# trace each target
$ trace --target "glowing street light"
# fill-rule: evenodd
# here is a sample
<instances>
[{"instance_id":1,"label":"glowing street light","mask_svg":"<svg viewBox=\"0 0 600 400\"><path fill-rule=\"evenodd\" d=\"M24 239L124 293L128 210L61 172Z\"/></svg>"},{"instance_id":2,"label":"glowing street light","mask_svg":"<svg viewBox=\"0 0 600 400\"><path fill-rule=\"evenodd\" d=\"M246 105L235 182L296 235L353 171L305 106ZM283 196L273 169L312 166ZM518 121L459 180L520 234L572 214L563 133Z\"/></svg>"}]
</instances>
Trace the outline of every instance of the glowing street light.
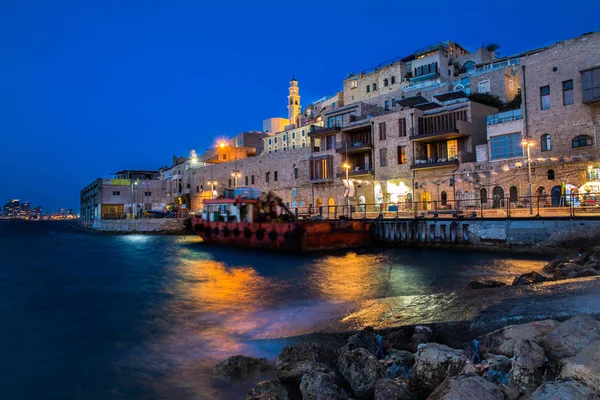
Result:
<instances>
[{"instance_id":1,"label":"glowing street light","mask_svg":"<svg viewBox=\"0 0 600 400\"><path fill-rule=\"evenodd\" d=\"M532 188L532 183L531 162L530 149L535 143L531 137L526 137L522 140L521 144L527 148L527 154L528 174L529 196L530 210L530 214L533 215Z\"/></svg>"},{"instance_id":2,"label":"glowing street light","mask_svg":"<svg viewBox=\"0 0 600 400\"><path fill-rule=\"evenodd\" d=\"M342 166L345 170L346 183L347 187L346 200L346 215L349 219L350 214L348 213L350 213L349 208L350 210L350 200L349 196L350 196L349 190L350 192L349 175L349 170L351 166L346 160L342 165Z\"/></svg>"},{"instance_id":3,"label":"glowing street light","mask_svg":"<svg viewBox=\"0 0 600 400\"><path fill-rule=\"evenodd\" d=\"M218 183L216 180L212 180L212 179L207 182L211 187L211 198L214 199L215 195L214 196L215 191L215 187L216 187Z\"/></svg>"}]
</instances>

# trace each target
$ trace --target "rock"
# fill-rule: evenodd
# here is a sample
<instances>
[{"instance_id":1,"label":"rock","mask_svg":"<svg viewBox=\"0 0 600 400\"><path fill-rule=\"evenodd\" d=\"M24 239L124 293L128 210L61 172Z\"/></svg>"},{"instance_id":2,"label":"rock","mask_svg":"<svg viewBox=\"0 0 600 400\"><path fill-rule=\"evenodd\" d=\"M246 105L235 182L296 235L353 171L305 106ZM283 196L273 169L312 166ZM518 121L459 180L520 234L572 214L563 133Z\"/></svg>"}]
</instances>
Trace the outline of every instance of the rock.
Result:
<instances>
[{"instance_id":1,"label":"rock","mask_svg":"<svg viewBox=\"0 0 600 400\"><path fill-rule=\"evenodd\" d=\"M482 354L486 353L499 354L511 358L514 354L514 345L517 340L527 340L538 341L544 336L552 332L560 323L553 320L544 320L518 325L510 325L506 327L487 334L482 337L479 343L480 350Z\"/></svg>"},{"instance_id":2,"label":"rock","mask_svg":"<svg viewBox=\"0 0 600 400\"><path fill-rule=\"evenodd\" d=\"M555 279L568 279L570 274L579 272L585 269L585 266L573 263L564 263L555 270L553 277ZM572 277L576 277L573 274Z\"/></svg>"},{"instance_id":3,"label":"rock","mask_svg":"<svg viewBox=\"0 0 600 400\"><path fill-rule=\"evenodd\" d=\"M566 261L559 259L555 259L542 268L542 272L545 273L549 274L553 274L556 269L557 268L563 263Z\"/></svg>"},{"instance_id":4,"label":"rock","mask_svg":"<svg viewBox=\"0 0 600 400\"><path fill-rule=\"evenodd\" d=\"M373 356L378 357L381 353L381 349L379 341L376 334L372 327L367 327L362 330L348 339L348 343L346 347L347 350L353 350L359 348L363 348L370 352Z\"/></svg>"},{"instance_id":5,"label":"rock","mask_svg":"<svg viewBox=\"0 0 600 400\"><path fill-rule=\"evenodd\" d=\"M545 282L551 280L551 279L534 271L527 273L523 274L515 278L512 284L513 286L528 285L532 284Z\"/></svg>"},{"instance_id":6,"label":"rock","mask_svg":"<svg viewBox=\"0 0 600 400\"><path fill-rule=\"evenodd\" d=\"M541 384L544 375L545 355L544 349L534 341L530 340L519 340L515 343L514 350L514 355L512 365L512 369L510 373L510 385L517 387L526 394L530 393Z\"/></svg>"},{"instance_id":7,"label":"rock","mask_svg":"<svg viewBox=\"0 0 600 400\"><path fill-rule=\"evenodd\" d=\"M273 368L272 364L268 362L268 360L264 358L257 358L238 355L227 358L215 366L215 374L220 377L239 379L243 379L265 373L272 372Z\"/></svg>"},{"instance_id":8,"label":"rock","mask_svg":"<svg viewBox=\"0 0 600 400\"><path fill-rule=\"evenodd\" d=\"M315 367L310 363L318 363L330 367L334 367L337 356L335 350L329 348L317 343L301 343L294 346L286 346L279 355L276 361L276 370L278 379L285 383L298 385L304 375L311 367Z\"/></svg>"},{"instance_id":9,"label":"rock","mask_svg":"<svg viewBox=\"0 0 600 400\"><path fill-rule=\"evenodd\" d=\"M355 395L361 397L373 396L375 388L376 382L384 377L384 372L383 368L369 351L363 348L357 348L353 350L343 349L340 353L338 360L338 368L341 374L350 385Z\"/></svg>"},{"instance_id":10,"label":"rock","mask_svg":"<svg viewBox=\"0 0 600 400\"><path fill-rule=\"evenodd\" d=\"M324 400L328 399L339 400L344 400L349 398L348 394L334 372L330 370L326 371L322 371L310 370L302 378L300 385L300 392L301 390L303 400Z\"/></svg>"},{"instance_id":11,"label":"rock","mask_svg":"<svg viewBox=\"0 0 600 400\"><path fill-rule=\"evenodd\" d=\"M561 379L545 383L533 392L530 397L531 400L545 400L568 399L598 399L595 393L589 388L583 384L573 379Z\"/></svg>"},{"instance_id":12,"label":"rock","mask_svg":"<svg viewBox=\"0 0 600 400\"><path fill-rule=\"evenodd\" d=\"M503 394L499 387L478 375L462 375L457 377L453 377L446 380L436 388L434 392L428 397L428 400L480 400L484 399L489 400L504 400Z\"/></svg>"},{"instance_id":13,"label":"rock","mask_svg":"<svg viewBox=\"0 0 600 400\"><path fill-rule=\"evenodd\" d=\"M400 350L390 349L384 359L378 361L384 369L386 377L390 379L400 378L398 377L407 378L410 374L411 370L415 362L414 355L408 351Z\"/></svg>"},{"instance_id":14,"label":"rock","mask_svg":"<svg viewBox=\"0 0 600 400\"><path fill-rule=\"evenodd\" d=\"M391 332L384 334L383 339L384 348L391 348L401 350L408 350L409 345L412 341L412 336L413 332L408 329L402 329L398 330L395 330Z\"/></svg>"},{"instance_id":15,"label":"rock","mask_svg":"<svg viewBox=\"0 0 600 400\"><path fill-rule=\"evenodd\" d=\"M595 341L582 348L574 357L568 358L563 360L564 365L559 376L562 378L572 378L576 379L592 389L598 394L600 393L600 341Z\"/></svg>"},{"instance_id":16,"label":"rock","mask_svg":"<svg viewBox=\"0 0 600 400\"><path fill-rule=\"evenodd\" d=\"M506 283L495 280L479 280L477 281L472 281L466 286L470 289L477 289L492 288L506 286Z\"/></svg>"},{"instance_id":17,"label":"rock","mask_svg":"<svg viewBox=\"0 0 600 400\"><path fill-rule=\"evenodd\" d=\"M586 269L592 269L599 270L600 268L599 264L596 262L591 261L585 264L585 266Z\"/></svg>"},{"instance_id":18,"label":"rock","mask_svg":"<svg viewBox=\"0 0 600 400\"><path fill-rule=\"evenodd\" d=\"M589 316L579 316L570 319L557 326L555 330L541 338L539 342L544 348L550 360L557 361L563 358L572 357L576 355L581 349L592 342L600 339L600 322Z\"/></svg>"},{"instance_id":19,"label":"rock","mask_svg":"<svg viewBox=\"0 0 600 400\"><path fill-rule=\"evenodd\" d=\"M248 392L247 396L247 400L291 400L286 389L280 382L275 380L273 381L266 381L260 382L253 388Z\"/></svg>"},{"instance_id":20,"label":"rock","mask_svg":"<svg viewBox=\"0 0 600 400\"><path fill-rule=\"evenodd\" d=\"M577 274L576 276L577 278L582 277L587 277L596 276L600 275L600 271L597 270L593 268L589 268L585 267L587 268L583 270L578 273Z\"/></svg>"},{"instance_id":21,"label":"rock","mask_svg":"<svg viewBox=\"0 0 600 400\"><path fill-rule=\"evenodd\" d=\"M571 262L582 266L586 264L586 263L590 261L591 254L587 252L584 252L584 253L577 257Z\"/></svg>"},{"instance_id":22,"label":"rock","mask_svg":"<svg viewBox=\"0 0 600 400\"><path fill-rule=\"evenodd\" d=\"M484 359L481 364L483 373L483 377L494 383L500 383L508 386L510 378L509 373L512 367L512 361L507 357L502 355L484 354Z\"/></svg>"},{"instance_id":23,"label":"rock","mask_svg":"<svg viewBox=\"0 0 600 400\"><path fill-rule=\"evenodd\" d=\"M416 325L414 334L412 336L412 342L418 344L431 342L433 339L433 332L431 328L426 326L417 326Z\"/></svg>"},{"instance_id":24,"label":"rock","mask_svg":"<svg viewBox=\"0 0 600 400\"><path fill-rule=\"evenodd\" d=\"M397 379L381 379L377 381L375 391L374 400L412 400L416 398L410 387L409 381L406 379L399 378Z\"/></svg>"},{"instance_id":25,"label":"rock","mask_svg":"<svg viewBox=\"0 0 600 400\"><path fill-rule=\"evenodd\" d=\"M420 345L415 357L415 364L413 368L413 375L416 381L425 388L429 390L433 390L442 382L447 378L458 375L467 367L471 364L462 350L453 349L444 345L433 343L429 343Z\"/></svg>"}]
</instances>

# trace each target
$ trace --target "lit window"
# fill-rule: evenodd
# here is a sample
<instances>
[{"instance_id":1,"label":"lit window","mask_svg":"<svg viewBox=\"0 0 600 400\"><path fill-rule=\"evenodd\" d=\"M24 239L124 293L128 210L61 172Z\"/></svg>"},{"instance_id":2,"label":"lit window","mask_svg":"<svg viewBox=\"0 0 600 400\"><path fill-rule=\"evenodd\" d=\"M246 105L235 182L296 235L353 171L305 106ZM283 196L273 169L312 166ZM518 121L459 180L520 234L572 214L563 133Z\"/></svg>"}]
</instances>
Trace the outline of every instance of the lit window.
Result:
<instances>
[{"instance_id":1,"label":"lit window","mask_svg":"<svg viewBox=\"0 0 600 400\"><path fill-rule=\"evenodd\" d=\"M357 79L353 79L352 81L351 79L350 86L352 88L357 88L358 86L358 81Z\"/></svg>"}]
</instances>

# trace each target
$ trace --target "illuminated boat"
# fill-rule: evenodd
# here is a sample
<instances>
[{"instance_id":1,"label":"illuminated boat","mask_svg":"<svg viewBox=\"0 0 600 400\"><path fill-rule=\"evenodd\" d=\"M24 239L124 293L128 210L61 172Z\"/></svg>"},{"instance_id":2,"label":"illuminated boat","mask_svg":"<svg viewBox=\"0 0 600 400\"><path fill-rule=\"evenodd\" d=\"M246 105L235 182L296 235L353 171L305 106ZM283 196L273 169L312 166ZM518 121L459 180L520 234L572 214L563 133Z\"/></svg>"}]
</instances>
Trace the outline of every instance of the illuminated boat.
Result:
<instances>
[{"instance_id":1,"label":"illuminated boat","mask_svg":"<svg viewBox=\"0 0 600 400\"><path fill-rule=\"evenodd\" d=\"M205 243L215 243L243 247L273 250L317 251L357 248L370 245L372 237L372 226L368 221L350 220L298 220L279 198L271 193L265 194L256 193L253 189L240 188L225 194L223 198L204 200L204 208L201 215L192 216L192 227Z\"/></svg>"}]
</instances>

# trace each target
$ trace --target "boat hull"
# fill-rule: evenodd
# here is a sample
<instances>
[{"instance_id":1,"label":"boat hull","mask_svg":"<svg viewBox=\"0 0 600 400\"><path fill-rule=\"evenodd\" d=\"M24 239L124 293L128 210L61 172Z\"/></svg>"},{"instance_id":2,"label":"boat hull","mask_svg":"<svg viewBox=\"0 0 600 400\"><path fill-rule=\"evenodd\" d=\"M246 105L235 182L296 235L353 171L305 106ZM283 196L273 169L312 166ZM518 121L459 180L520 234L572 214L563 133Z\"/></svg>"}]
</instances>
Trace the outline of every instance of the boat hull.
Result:
<instances>
[{"instance_id":1,"label":"boat hull","mask_svg":"<svg viewBox=\"0 0 600 400\"><path fill-rule=\"evenodd\" d=\"M285 223L281 222L250 223L236 222L211 222L195 217L191 223L194 230L207 244L224 244L233 246L272 250L286 250L306 252L357 248L369 245L372 239L373 231L371 223L364 221L332 220L322 221L301 221Z\"/></svg>"}]
</instances>

